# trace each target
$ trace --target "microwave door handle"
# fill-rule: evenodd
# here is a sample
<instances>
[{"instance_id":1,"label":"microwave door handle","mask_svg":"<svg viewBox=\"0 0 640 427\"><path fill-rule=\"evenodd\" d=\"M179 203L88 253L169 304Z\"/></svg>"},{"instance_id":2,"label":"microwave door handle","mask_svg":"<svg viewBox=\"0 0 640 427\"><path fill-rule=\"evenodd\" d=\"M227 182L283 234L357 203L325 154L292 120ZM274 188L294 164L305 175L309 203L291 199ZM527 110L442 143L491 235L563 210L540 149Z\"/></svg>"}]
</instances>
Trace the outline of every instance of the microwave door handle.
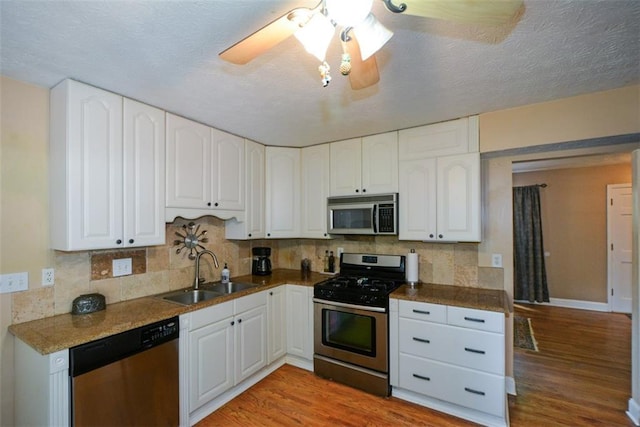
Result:
<instances>
[{"instance_id":1,"label":"microwave door handle","mask_svg":"<svg viewBox=\"0 0 640 427\"><path fill-rule=\"evenodd\" d=\"M377 215L377 206L375 203L372 208L372 220L373 230L374 234L377 234L378 230Z\"/></svg>"}]
</instances>

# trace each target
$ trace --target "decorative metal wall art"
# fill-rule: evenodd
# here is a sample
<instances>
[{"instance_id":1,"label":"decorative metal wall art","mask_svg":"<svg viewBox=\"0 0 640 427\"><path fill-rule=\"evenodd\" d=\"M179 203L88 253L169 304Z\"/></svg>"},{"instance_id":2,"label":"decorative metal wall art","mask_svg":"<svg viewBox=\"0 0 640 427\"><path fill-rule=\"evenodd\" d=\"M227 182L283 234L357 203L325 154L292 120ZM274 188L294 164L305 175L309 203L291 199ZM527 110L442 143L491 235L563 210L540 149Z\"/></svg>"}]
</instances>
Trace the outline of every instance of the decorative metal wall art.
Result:
<instances>
[{"instance_id":1,"label":"decorative metal wall art","mask_svg":"<svg viewBox=\"0 0 640 427\"><path fill-rule=\"evenodd\" d=\"M182 250L189 250L188 259L195 260L198 253L202 250L207 249L200 243L206 243L210 240L206 236L207 230L199 231L201 225L191 222L188 224L182 226L184 234L180 232L175 232L176 235L182 239L180 240L174 240L174 246L181 246L177 248L176 253L180 254Z\"/></svg>"}]
</instances>

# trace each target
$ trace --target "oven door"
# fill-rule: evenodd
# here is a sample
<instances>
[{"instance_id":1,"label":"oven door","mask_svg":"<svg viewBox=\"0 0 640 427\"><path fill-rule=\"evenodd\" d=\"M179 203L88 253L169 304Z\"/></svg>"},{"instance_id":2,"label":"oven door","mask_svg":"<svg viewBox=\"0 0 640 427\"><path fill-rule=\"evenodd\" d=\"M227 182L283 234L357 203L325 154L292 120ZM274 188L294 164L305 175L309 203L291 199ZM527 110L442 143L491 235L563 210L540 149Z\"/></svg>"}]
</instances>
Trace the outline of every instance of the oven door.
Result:
<instances>
[{"instance_id":1,"label":"oven door","mask_svg":"<svg viewBox=\"0 0 640 427\"><path fill-rule=\"evenodd\" d=\"M319 355L350 364L385 373L388 373L388 316L384 308L368 307L332 302L318 299L314 299L314 352Z\"/></svg>"}]
</instances>

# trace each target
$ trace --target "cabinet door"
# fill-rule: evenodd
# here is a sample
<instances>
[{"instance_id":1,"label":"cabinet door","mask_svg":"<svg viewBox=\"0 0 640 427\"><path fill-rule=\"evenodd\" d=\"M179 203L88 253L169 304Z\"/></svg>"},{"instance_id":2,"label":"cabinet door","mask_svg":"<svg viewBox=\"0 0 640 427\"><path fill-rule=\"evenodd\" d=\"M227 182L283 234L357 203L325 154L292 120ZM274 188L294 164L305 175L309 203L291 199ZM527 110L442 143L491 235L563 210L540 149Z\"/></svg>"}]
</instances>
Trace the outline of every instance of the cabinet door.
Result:
<instances>
[{"instance_id":1,"label":"cabinet door","mask_svg":"<svg viewBox=\"0 0 640 427\"><path fill-rule=\"evenodd\" d=\"M269 319L268 336L268 363L271 363L286 355L287 350L286 345L286 285L269 290L268 303L268 315Z\"/></svg>"},{"instance_id":2,"label":"cabinet door","mask_svg":"<svg viewBox=\"0 0 640 427\"><path fill-rule=\"evenodd\" d=\"M400 160L412 160L433 157L467 153L473 151L478 151L477 142L477 115L474 121L475 125L471 128L476 132L476 136L469 134L469 119L465 118L402 130L399 131L399 154Z\"/></svg>"},{"instance_id":3,"label":"cabinet door","mask_svg":"<svg viewBox=\"0 0 640 427\"><path fill-rule=\"evenodd\" d=\"M235 219L225 221L225 235L227 239L258 239L265 238L265 147L261 144L249 140L245 140L245 203L246 221L240 222Z\"/></svg>"},{"instance_id":4,"label":"cabinet door","mask_svg":"<svg viewBox=\"0 0 640 427\"><path fill-rule=\"evenodd\" d=\"M51 199L51 248L67 251L112 248L122 245L123 213L122 178L123 174L122 159L122 97L102 90L69 80L65 80L51 91L51 139L50 147Z\"/></svg>"},{"instance_id":5,"label":"cabinet door","mask_svg":"<svg viewBox=\"0 0 640 427\"><path fill-rule=\"evenodd\" d=\"M212 158L211 162L212 168L211 174L212 178L211 188L212 192L210 201L212 208L226 210L243 210L245 205L244 200L244 184L245 176L244 171L245 163L244 165L245 148L244 139L215 129L211 129L212 148L211 150Z\"/></svg>"},{"instance_id":6,"label":"cabinet door","mask_svg":"<svg viewBox=\"0 0 640 427\"><path fill-rule=\"evenodd\" d=\"M424 159L411 161L401 161L400 166L399 186L400 190L399 199L399 240L435 240L437 234L436 230L437 224L436 216L437 212L436 201L437 186L436 181L436 159Z\"/></svg>"},{"instance_id":7,"label":"cabinet door","mask_svg":"<svg viewBox=\"0 0 640 427\"><path fill-rule=\"evenodd\" d=\"M300 148L266 147L266 203L265 222L267 237L276 238L295 238L300 236Z\"/></svg>"},{"instance_id":8,"label":"cabinet door","mask_svg":"<svg viewBox=\"0 0 640 427\"><path fill-rule=\"evenodd\" d=\"M480 220L480 153L470 153L468 154L437 158L437 165L438 175L437 180L438 192L437 214L438 230L438 240L453 241L467 241L480 242Z\"/></svg>"},{"instance_id":9,"label":"cabinet door","mask_svg":"<svg viewBox=\"0 0 640 427\"><path fill-rule=\"evenodd\" d=\"M165 114L162 110L125 98L123 108L124 184L123 188L124 198L124 223L123 242L125 246L142 246L159 245L165 243L165 221L164 216L165 200Z\"/></svg>"},{"instance_id":10,"label":"cabinet door","mask_svg":"<svg viewBox=\"0 0 640 427\"><path fill-rule=\"evenodd\" d=\"M397 131L364 137L362 139L362 192L369 194L394 193L398 192L398 152Z\"/></svg>"},{"instance_id":11,"label":"cabinet door","mask_svg":"<svg viewBox=\"0 0 640 427\"><path fill-rule=\"evenodd\" d=\"M239 383L251 375L267 365L267 310L265 305L263 305L234 316L235 322L235 384Z\"/></svg>"},{"instance_id":12,"label":"cabinet door","mask_svg":"<svg viewBox=\"0 0 640 427\"><path fill-rule=\"evenodd\" d=\"M327 238L327 198L329 194L330 154L330 149L328 144L323 144L302 149L301 154L302 158L301 227L302 225L301 237L308 238Z\"/></svg>"},{"instance_id":13,"label":"cabinet door","mask_svg":"<svg viewBox=\"0 0 640 427\"><path fill-rule=\"evenodd\" d=\"M233 318L228 318L193 331L189 334L190 346L190 389L189 410L193 411L230 388L234 385L234 333Z\"/></svg>"},{"instance_id":14,"label":"cabinet door","mask_svg":"<svg viewBox=\"0 0 640 427\"><path fill-rule=\"evenodd\" d=\"M204 125L167 113L166 118L166 156L167 162L166 207L206 209L211 201L211 177L210 173L211 147L211 129Z\"/></svg>"},{"instance_id":15,"label":"cabinet door","mask_svg":"<svg viewBox=\"0 0 640 427\"><path fill-rule=\"evenodd\" d=\"M311 299L307 287L296 285L287 285L287 307L286 311L287 315L287 353L302 358L311 360L313 353L313 337L310 333L309 321L310 311L310 303Z\"/></svg>"},{"instance_id":16,"label":"cabinet door","mask_svg":"<svg viewBox=\"0 0 640 427\"><path fill-rule=\"evenodd\" d=\"M353 139L335 142L330 144L330 196L336 196L360 194L362 187L361 177L362 171L361 137Z\"/></svg>"}]
</instances>

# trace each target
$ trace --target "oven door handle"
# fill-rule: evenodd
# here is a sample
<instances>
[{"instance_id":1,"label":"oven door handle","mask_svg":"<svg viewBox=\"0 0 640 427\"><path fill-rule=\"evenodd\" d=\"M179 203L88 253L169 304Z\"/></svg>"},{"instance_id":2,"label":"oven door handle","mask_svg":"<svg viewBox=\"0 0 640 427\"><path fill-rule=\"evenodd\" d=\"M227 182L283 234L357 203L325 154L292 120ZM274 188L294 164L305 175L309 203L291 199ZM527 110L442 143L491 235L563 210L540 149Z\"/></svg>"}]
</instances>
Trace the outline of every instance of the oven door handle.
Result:
<instances>
[{"instance_id":1,"label":"oven door handle","mask_svg":"<svg viewBox=\"0 0 640 427\"><path fill-rule=\"evenodd\" d=\"M322 304L335 306L339 307L355 309L374 312L379 312L383 313L386 312L386 309L382 307L374 307L358 305L339 302L324 300L316 298L313 298L313 302Z\"/></svg>"}]
</instances>

